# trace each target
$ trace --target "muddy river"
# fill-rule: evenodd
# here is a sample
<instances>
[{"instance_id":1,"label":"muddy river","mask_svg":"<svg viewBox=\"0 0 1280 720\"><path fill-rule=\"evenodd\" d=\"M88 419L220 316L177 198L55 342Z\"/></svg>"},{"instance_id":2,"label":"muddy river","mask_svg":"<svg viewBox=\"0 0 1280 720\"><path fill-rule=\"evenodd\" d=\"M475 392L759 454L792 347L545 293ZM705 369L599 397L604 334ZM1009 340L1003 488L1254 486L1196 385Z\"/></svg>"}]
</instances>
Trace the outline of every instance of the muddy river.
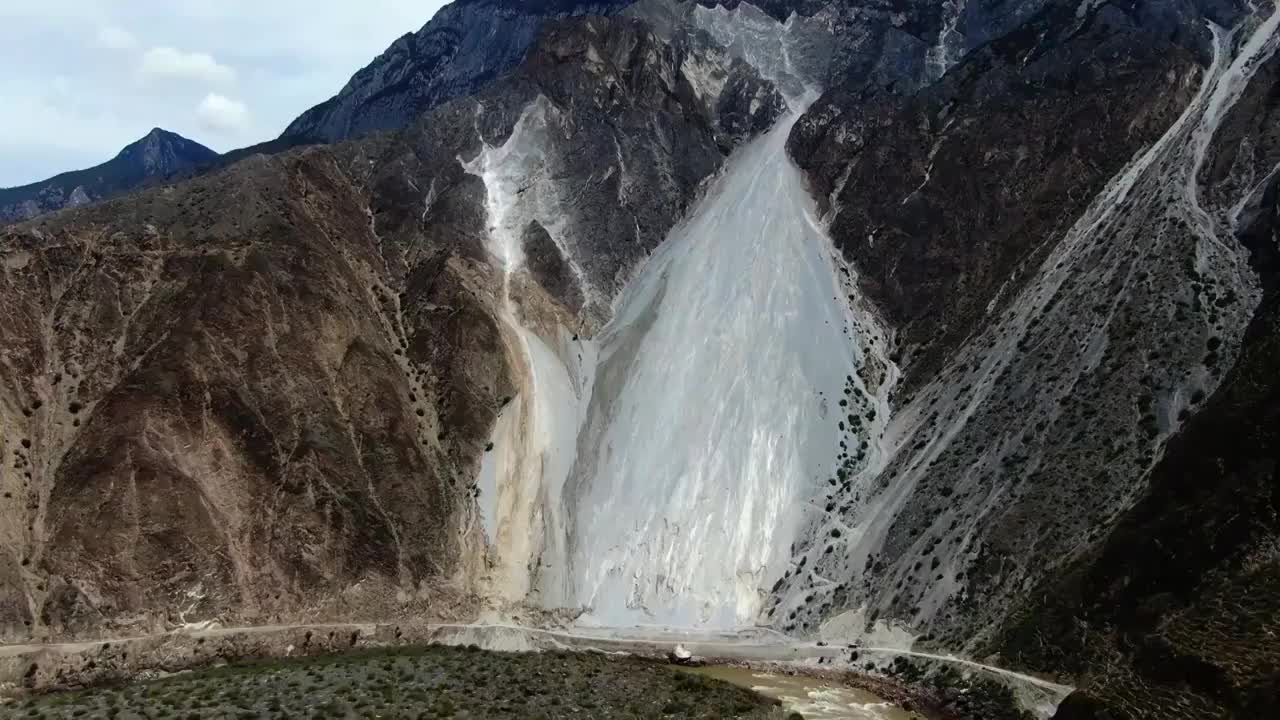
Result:
<instances>
[{"instance_id":1,"label":"muddy river","mask_svg":"<svg viewBox=\"0 0 1280 720\"><path fill-rule=\"evenodd\" d=\"M730 666L710 666L690 669L688 671L749 688L763 695L779 700L788 711L798 712L807 720L923 720L921 716L886 701L864 690L840 685L832 681L799 675L783 675Z\"/></svg>"}]
</instances>

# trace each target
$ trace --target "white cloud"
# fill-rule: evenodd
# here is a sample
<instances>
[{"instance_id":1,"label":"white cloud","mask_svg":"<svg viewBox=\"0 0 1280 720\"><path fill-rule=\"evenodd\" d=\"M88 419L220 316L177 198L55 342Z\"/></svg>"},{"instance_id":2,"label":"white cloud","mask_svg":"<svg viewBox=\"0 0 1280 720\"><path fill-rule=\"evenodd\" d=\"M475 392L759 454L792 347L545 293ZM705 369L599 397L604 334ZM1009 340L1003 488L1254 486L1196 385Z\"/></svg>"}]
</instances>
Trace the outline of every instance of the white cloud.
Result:
<instances>
[{"instance_id":1,"label":"white cloud","mask_svg":"<svg viewBox=\"0 0 1280 720\"><path fill-rule=\"evenodd\" d=\"M147 51L143 56L139 72L140 76L149 80L168 80L190 82L199 82L220 86L232 84L235 79L234 69L220 63L209 54L198 52L186 52L170 47L156 47Z\"/></svg>"},{"instance_id":2,"label":"white cloud","mask_svg":"<svg viewBox=\"0 0 1280 720\"><path fill-rule=\"evenodd\" d=\"M201 125L214 132L230 134L241 133L249 127L249 112L245 104L217 93L210 92L199 104L196 112Z\"/></svg>"},{"instance_id":3,"label":"white cloud","mask_svg":"<svg viewBox=\"0 0 1280 720\"><path fill-rule=\"evenodd\" d=\"M0 75L0 186L23 184L105 161L156 126L166 128L221 151L270 139L307 108L332 96L359 70L400 35L419 29L446 0L179 0L0 0L0 68L21 69ZM197 110L210 91L247 106L247 129L226 133L210 131ZM160 73L154 53L146 75L142 71L144 54L160 46L173 49L165 53L188 57L196 49L209 57L196 64L195 80L189 68L175 75L169 62ZM124 45L103 32L107 27L122 29L135 40L132 47L113 51L103 44Z\"/></svg>"},{"instance_id":4,"label":"white cloud","mask_svg":"<svg viewBox=\"0 0 1280 720\"><path fill-rule=\"evenodd\" d=\"M99 27L96 39L98 47L109 50L121 51L134 49L137 44L135 37L127 31L117 26L111 25Z\"/></svg>"}]
</instances>

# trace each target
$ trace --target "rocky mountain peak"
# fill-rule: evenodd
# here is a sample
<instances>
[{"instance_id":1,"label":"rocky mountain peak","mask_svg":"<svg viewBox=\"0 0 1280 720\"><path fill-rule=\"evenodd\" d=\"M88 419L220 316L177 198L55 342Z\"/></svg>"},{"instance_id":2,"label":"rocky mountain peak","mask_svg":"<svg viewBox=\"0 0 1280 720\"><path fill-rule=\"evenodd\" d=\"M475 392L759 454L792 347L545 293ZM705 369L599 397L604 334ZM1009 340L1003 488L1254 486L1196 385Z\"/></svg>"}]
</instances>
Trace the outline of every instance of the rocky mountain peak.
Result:
<instances>
[{"instance_id":1,"label":"rocky mountain peak","mask_svg":"<svg viewBox=\"0 0 1280 720\"><path fill-rule=\"evenodd\" d=\"M52 178L23 186L0 190L0 223L24 221L45 213L86 204L126 193L153 181L171 177L183 172L207 165L219 157L218 153L196 142L169 131L156 127L141 138L129 144L109 161L87 169L63 173Z\"/></svg>"},{"instance_id":2,"label":"rocky mountain peak","mask_svg":"<svg viewBox=\"0 0 1280 720\"><path fill-rule=\"evenodd\" d=\"M400 37L390 47L354 76L336 96L305 112L286 128L281 138L304 137L332 142L377 131L403 128L421 114L449 100L474 93L489 82L515 67L532 47L545 20L580 15L613 15L630 5L633 0L543 0L517 3L510 0L460 0L442 8L420 31Z\"/></svg>"},{"instance_id":3,"label":"rocky mountain peak","mask_svg":"<svg viewBox=\"0 0 1280 720\"><path fill-rule=\"evenodd\" d=\"M187 167L211 161L218 156L216 152L200 144L175 133L156 127L143 137L125 147L113 161L132 163L145 177L167 176Z\"/></svg>"}]
</instances>

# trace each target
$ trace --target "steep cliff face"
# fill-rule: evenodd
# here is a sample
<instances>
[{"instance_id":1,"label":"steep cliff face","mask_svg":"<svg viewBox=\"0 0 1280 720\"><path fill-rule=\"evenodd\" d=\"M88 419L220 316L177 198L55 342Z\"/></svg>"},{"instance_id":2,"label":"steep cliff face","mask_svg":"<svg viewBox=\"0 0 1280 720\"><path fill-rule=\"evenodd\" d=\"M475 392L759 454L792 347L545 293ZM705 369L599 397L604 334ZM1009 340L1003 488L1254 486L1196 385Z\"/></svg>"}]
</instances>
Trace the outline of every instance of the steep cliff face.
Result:
<instances>
[{"instance_id":1,"label":"steep cliff face","mask_svg":"<svg viewBox=\"0 0 1280 720\"><path fill-rule=\"evenodd\" d=\"M784 23L794 16L799 27L821 28L827 50L809 55L808 61L822 66L822 81L852 79L862 83L910 91L938 78L968 52L1007 33L1035 14L1049 0L1001 0L997 2L886 0L847 2L840 0L763 0L757 3L709 0L544 0L516 3L499 0L462 0L443 7L420 31L403 36L352 79L336 96L300 115L281 137L333 142L376 131L404 128L420 114L451 99L472 94L521 63L545 21L574 16L629 14L653 23L660 31L674 20L683 21L682 31L693 29L688 20L696 15L745 15Z\"/></svg>"},{"instance_id":2,"label":"steep cliff face","mask_svg":"<svg viewBox=\"0 0 1280 720\"><path fill-rule=\"evenodd\" d=\"M573 201L557 206L552 248L586 269L579 296L595 297L655 245L731 148L754 128L768 125L780 102L770 87L716 48L665 45L633 21L596 20L550 29L523 67L481 95L444 106L409 130L356 143L250 159L217 174L5 231L3 302L14 321L4 327L3 453L3 629L7 638L143 632L210 618L241 623L327 617L469 614L485 574L485 543L476 515L474 481L497 411L521 390L522 358L509 352L502 310L507 282L489 249L486 186L467 166L488 146L503 144L532 105L542 107L554 136L541 167ZM590 325L607 307L585 307L519 279L519 313L537 333ZM717 93L696 93L682 68L717 68L723 83Z\"/></svg>"},{"instance_id":3,"label":"steep cliff face","mask_svg":"<svg viewBox=\"0 0 1280 720\"><path fill-rule=\"evenodd\" d=\"M139 140L127 146L112 160L89 169L65 173L50 179L24 186L0 190L0 223L20 222L47 212L84 205L91 202L116 196L135 190L150 182L174 176L182 172L205 164L218 157L217 153L195 142L169 132L156 128Z\"/></svg>"},{"instance_id":4,"label":"steep cliff face","mask_svg":"<svg viewBox=\"0 0 1280 720\"><path fill-rule=\"evenodd\" d=\"M629 0L601 0L597 2L573 2L565 0L540 0L523 4L499 0L464 0L444 6L420 31L403 36L365 68L358 72L336 96L304 113L288 126L281 137L303 137L333 142L376 131L402 128L412 123L417 116L452 99L472 94L521 63L546 20L577 15L609 15L627 5Z\"/></svg>"}]
</instances>

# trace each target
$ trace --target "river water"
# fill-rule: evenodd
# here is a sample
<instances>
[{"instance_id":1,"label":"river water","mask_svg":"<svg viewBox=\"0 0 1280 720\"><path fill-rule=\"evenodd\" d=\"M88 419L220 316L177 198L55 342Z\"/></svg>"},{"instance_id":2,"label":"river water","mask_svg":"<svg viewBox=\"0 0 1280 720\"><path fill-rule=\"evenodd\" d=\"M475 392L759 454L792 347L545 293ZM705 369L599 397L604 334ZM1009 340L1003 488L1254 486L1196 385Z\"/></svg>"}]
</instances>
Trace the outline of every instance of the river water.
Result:
<instances>
[{"instance_id":1,"label":"river water","mask_svg":"<svg viewBox=\"0 0 1280 720\"><path fill-rule=\"evenodd\" d=\"M765 696L779 700L787 711L800 713L806 720L921 720L921 716L886 701L867 691L841 685L832 681L801 675L783 675L730 666L710 666L699 668L690 668L690 672L748 688Z\"/></svg>"}]
</instances>

